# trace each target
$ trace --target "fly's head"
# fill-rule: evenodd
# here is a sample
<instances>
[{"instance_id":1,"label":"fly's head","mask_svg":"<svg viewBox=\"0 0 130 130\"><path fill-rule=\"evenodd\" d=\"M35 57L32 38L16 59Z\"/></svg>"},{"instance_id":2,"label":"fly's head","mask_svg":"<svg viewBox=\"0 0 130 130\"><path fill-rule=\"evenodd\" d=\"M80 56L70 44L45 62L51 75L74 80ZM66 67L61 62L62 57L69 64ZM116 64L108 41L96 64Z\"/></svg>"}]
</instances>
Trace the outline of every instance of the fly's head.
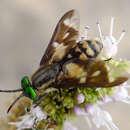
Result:
<instances>
[{"instance_id":1,"label":"fly's head","mask_svg":"<svg viewBox=\"0 0 130 130\"><path fill-rule=\"evenodd\" d=\"M31 84L28 77L26 76L24 76L21 81L21 86L23 90L24 95L29 98L33 100L37 99L36 98L36 94L35 90Z\"/></svg>"}]
</instances>

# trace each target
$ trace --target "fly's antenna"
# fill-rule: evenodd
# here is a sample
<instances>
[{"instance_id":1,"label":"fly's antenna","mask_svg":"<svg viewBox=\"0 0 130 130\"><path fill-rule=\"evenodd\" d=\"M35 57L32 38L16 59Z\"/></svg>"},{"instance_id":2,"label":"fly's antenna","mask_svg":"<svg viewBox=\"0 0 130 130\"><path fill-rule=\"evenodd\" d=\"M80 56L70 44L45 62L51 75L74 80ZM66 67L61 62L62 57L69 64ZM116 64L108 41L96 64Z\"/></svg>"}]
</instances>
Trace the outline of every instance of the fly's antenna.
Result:
<instances>
[{"instance_id":1,"label":"fly's antenna","mask_svg":"<svg viewBox=\"0 0 130 130\"><path fill-rule=\"evenodd\" d=\"M14 105L15 105L17 101L21 99L24 95L23 92L20 96L15 99L15 100L10 106L7 111L8 114L9 112Z\"/></svg>"},{"instance_id":2,"label":"fly's antenna","mask_svg":"<svg viewBox=\"0 0 130 130\"><path fill-rule=\"evenodd\" d=\"M13 93L23 91L23 89L17 89L15 90L0 90L0 92L11 93Z\"/></svg>"}]
</instances>

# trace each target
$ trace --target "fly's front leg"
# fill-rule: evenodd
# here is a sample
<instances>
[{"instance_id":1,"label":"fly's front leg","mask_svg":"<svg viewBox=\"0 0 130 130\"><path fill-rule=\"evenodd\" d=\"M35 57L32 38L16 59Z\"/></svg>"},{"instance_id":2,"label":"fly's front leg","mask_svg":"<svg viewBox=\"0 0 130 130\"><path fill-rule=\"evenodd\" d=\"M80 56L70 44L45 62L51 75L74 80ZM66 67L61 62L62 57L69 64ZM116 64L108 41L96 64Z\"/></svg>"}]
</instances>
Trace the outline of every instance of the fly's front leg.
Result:
<instances>
[{"instance_id":1,"label":"fly's front leg","mask_svg":"<svg viewBox=\"0 0 130 130\"><path fill-rule=\"evenodd\" d=\"M55 86L58 84L58 80L61 80L57 78L59 77L58 76L56 76L55 80L55 84L54 82ZM62 96L62 88L58 88L58 91L61 98Z\"/></svg>"},{"instance_id":2,"label":"fly's front leg","mask_svg":"<svg viewBox=\"0 0 130 130\"><path fill-rule=\"evenodd\" d=\"M44 97L48 95L49 94L45 93L43 94L36 98L38 99L34 100L34 103L37 103L34 105L34 109L35 108L40 105L40 104Z\"/></svg>"},{"instance_id":3,"label":"fly's front leg","mask_svg":"<svg viewBox=\"0 0 130 130\"><path fill-rule=\"evenodd\" d=\"M52 87L48 86L44 92L44 93L37 97L35 101L34 99L34 105L35 103L34 108L40 105L41 101L43 101L44 98L51 92L57 91L57 89Z\"/></svg>"}]
</instances>

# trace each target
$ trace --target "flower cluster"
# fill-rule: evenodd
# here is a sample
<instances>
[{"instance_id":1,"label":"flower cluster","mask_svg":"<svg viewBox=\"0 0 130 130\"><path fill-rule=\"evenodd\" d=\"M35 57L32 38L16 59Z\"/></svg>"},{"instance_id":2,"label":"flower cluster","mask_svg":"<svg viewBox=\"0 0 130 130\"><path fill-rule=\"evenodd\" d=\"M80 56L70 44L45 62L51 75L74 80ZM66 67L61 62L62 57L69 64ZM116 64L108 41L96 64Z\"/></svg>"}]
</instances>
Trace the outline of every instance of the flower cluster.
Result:
<instances>
[{"instance_id":1,"label":"flower cluster","mask_svg":"<svg viewBox=\"0 0 130 130\"><path fill-rule=\"evenodd\" d=\"M62 130L60 129L69 130L78 130L78 128L77 128L71 124L70 125L70 120L77 116L83 116L87 122L91 130L95 127L100 128L101 126L105 126L109 130L119 130L117 126L114 124L110 115L107 111L103 110L101 106L105 103L110 102L121 101L126 103L130 103L130 97L128 94L127 90L130 86L125 82L125 83L119 86L115 86L114 88L85 88L63 89L62 92L62 97L59 93L59 91L51 92L40 102L39 107L38 105L35 109L32 104L29 112L25 110L24 115L22 115L23 113L19 116L18 120L14 122L10 120L9 124L11 125L15 125L16 126L18 130L30 128L33 129L44 129L49 130L50 128L56 130ZM123 30L119 39L117 41L115 38L112 33L113 33L113 28L114 18L112 18L110 28L110 32L108 36L103 36L99 22L97 23L99 31L101 41L102 41L104 47L102 52L101 59L112 58L111 60L107 61L106 65L108 66L109 74L109 78L112 79L118 75L120 75L120 72L128 72L129 74L130 63L129 61L121 59L118 60L114 58L117 52L119 43L125 34L125 31ZM84 40L88 39L87 32L89 28L89 26L85 27L85 34L79 39ZM18 109L17 113L22 110ZM117 68L115 69L111 69L111 67Z\"/></svg>"},{"instance_id":2,"label":"flower cluster","mask_svg":"<svg viewBox=\"0 0 130 130\"><path fill-rule=\"evenodd\" d=\"M29 112L26 114L20 117L20 121L16 122L9 122L10 125L17 125L15 126L19 129L18 130L30 128L35 128L35 124L37 124L42 120L43 120L47 119L47 115L42 111L40 107L33 108L33 106L30 111L31 112Z\"/></svg>"}]
</instances>

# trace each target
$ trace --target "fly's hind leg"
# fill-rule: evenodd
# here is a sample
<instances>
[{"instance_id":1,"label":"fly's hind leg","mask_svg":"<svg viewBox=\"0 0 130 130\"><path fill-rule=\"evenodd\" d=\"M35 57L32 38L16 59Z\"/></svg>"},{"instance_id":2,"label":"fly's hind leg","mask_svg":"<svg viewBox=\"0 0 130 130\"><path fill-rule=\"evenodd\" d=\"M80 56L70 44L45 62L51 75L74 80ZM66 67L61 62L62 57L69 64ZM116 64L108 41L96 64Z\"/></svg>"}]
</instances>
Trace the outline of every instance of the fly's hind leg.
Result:
<instances>
[{"instance_id":1,"label":"fly's hind leg","mask_svg":"<svg viewBox=\"0 0 130 130\"><path fill-rule=\"evenodd\" d=\"M112 57L109 58L103 61L108 61L112 60Z\"/></svg>"}]
</instances>

